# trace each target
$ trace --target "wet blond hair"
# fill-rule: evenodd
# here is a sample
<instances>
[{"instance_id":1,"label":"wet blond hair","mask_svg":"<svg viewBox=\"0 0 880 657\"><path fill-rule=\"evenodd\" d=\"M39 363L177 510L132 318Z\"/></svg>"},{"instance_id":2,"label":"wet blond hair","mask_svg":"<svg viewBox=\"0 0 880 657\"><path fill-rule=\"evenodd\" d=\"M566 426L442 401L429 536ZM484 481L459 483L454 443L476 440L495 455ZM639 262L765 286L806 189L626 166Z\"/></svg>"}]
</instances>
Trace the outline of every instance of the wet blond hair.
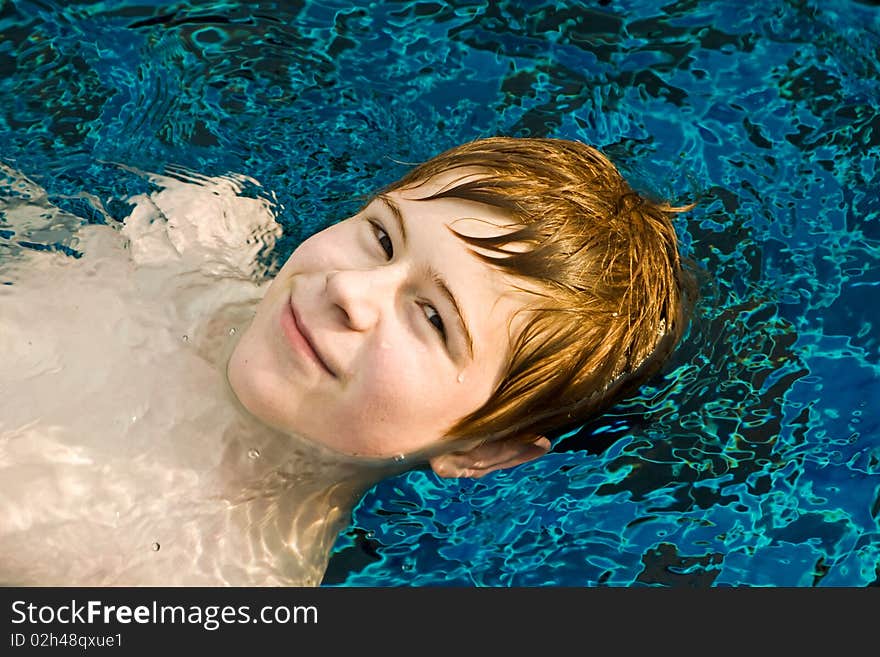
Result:
<instances>
[{"instance_id":1,"label":"wet blond hair","mask_svg":"<svg viewBox=\"0 0 880 657\"><path fill-rule=\"evenodd\" d=\"M452 148L415 167L402 178L378 192L378 196L406 188L414 188L442 173L463 170L460 181L420 200L455 198L487 204L508 212L516 228L494 237L473 237L453 231L462 240L489 253L473 253L492 266L533 283L544 292L537 294L528 320L513 341L507 368L488 402L447 429L448 439L531 439L555 431L574 428L636 390L660 369L683 335L697 294L696 278L684 267L671 217L689 208L653 202L634 191L606 156L581 142L560 139L495 137L481 139ZM463 175L478 168L484 175Z\"/></svg>"}]
</instances>

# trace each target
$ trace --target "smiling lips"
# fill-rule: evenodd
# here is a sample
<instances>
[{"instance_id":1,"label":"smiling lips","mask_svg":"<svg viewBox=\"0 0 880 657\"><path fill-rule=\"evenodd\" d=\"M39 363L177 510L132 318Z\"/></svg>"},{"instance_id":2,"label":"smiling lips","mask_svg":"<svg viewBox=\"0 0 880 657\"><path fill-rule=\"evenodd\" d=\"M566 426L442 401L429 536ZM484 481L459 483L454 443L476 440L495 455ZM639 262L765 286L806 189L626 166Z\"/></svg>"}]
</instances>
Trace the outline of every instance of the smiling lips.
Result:
<instances>
[{"instance_id":1,"label":"smiling lips","mask_svg":"<svg viewBox=\"0 0 880 657\"><path fill-rule=\"evenodd\" d=\"M315 347L313 342L298 316L292 302L287 305L281 316L281 325L283 333L295 351L304 355L315 363L325 371L335 378L336 376L333 371L329 368Z\"/></svg>"}]
</instances>

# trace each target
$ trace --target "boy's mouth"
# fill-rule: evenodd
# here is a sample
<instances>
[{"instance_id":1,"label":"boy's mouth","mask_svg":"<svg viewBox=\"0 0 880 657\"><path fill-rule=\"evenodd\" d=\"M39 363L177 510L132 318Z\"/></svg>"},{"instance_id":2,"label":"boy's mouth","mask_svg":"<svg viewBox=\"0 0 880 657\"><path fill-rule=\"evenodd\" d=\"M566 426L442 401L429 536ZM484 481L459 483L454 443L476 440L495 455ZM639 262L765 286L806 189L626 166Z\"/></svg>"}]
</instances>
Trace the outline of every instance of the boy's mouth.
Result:
<instances>
[{"instance_id":1,"label":"boy's mouth","mask_svg":"<svg viewBox=\"0 0 880 657\"><path fill-rule=\"evenodd\" d=\"M302 354L314 362L322 369L333 377L338 378L334 371L329 367L317 348L307 328L303 323L291 299L285 307L281 315L281 328L288 342L295 351Z\"/></svg>"}]
</instances>

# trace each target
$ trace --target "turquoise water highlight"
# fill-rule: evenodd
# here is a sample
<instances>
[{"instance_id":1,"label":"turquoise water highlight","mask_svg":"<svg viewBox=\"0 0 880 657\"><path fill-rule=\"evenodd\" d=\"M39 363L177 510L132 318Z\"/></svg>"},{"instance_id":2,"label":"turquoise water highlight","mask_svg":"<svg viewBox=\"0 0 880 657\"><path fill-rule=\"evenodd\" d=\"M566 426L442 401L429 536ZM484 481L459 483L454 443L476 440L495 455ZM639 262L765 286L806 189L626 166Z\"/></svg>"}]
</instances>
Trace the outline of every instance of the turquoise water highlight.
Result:
<instances>
[{"instance_id":1,"label":"turquoise water highlight","mask_svg":"<svg viewBox=\"0 0 880 657\"><path fill-rule=\"evenodd\" d=\"M865 586L880 583L880 433L879 421L880 201L876 192L880 143L880 7L854 1L682 2L382 2L190 3L6 2L0 5L0 158L47 188L52 202L89 223L123 218L142 182L105 162L159 171L170 162L212 175L244 171L277 195L286 235L279 258L310 234L355 210L359 195L395 179L414 163L462 141L494 134L567 137L595 144L607 152L642 190L699 207L679 219L686 251L711 273L694 325L668 367L638 395L571 435L557 438L553 453L531 464L479 480L442 480L422 470L383 483L368 492L336 545L324 585L474 585ZM52 247L32 236L5 232L0 215L0 249Z\"/></svg>"}]
</instances>

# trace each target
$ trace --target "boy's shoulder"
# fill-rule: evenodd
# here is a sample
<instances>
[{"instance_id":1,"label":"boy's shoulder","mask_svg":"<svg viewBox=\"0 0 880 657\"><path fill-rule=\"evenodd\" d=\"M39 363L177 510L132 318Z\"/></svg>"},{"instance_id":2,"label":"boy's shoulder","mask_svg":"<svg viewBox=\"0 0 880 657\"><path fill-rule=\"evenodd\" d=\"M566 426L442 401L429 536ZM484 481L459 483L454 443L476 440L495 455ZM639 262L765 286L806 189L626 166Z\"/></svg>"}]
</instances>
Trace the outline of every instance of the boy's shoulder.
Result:
<instances>
[{"instance_id":1,"label":"boy's shoulder","mask_svg":"<svg viewBox=\"0 0 880 657\"><path fill-rule=\"evenodd\" d=\"M176 176L149 174L149 179L159 188L154 192L135 196L130 199L133 209L124 222L122 233L128 242L132 259L139 264L159 264L178 262L200 269L211 275L258 277L263 273L260 269L260 256L272 249L283 231L276 221L272 203L266 197L241 195L245 185L256 185L256 181L240 175L210 177L191 174Z\"/></svg>"},{"instance_id":2,"label":"boy's shoulder","mask_svg":"<svg viewBox=\"0 0 880 657\"><path fill-rule=\"evenodd\" d=\"M275 219L274 204L263 194L258 182L244 175L205 176L172 167L167 175L149 173L122 166L149 181L154 189L128 198L131 212L121 222L109 216L98 201L84 190L81 196L91 198L96 211L106 216L106 222L92 223L55 205L45 189L22 173L0 162L0 271L5 279L28 274L36 265L44 267L55 261L58 266L69 266L81 258L93 268L100 268L111 262L123 261L136 265L156 265L182 271L200 271L208 275L253 279L262 278L266 271L259 258L271 252L283 231Z\"/></svg>"}]
</instances>

